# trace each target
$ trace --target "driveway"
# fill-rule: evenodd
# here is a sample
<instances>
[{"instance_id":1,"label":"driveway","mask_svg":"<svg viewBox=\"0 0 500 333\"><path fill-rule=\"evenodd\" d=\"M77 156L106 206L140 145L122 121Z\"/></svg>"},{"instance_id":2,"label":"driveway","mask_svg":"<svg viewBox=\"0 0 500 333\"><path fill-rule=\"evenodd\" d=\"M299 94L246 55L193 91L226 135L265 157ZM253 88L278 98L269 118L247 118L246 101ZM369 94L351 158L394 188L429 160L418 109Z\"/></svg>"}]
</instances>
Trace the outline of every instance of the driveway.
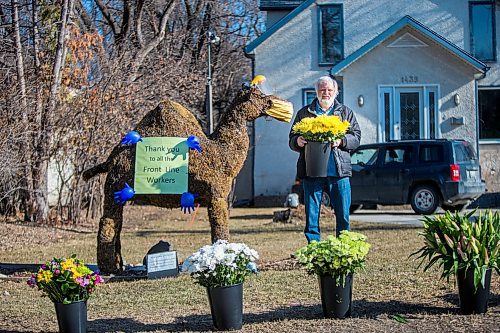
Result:
<instances>
[{"instance_id":1,"label":"driveway","mask_svg":"<svg viewBox=\"0 0 500 333\"><path fill-rule=\"evenodd\" d=\"M396 224L405 225L422 226L422 221L423 215L418 215L412 210L387 210L383 209L371 210L361 209L350 215L352 221L371 223L375 223ZM442 210L440 208L436 214L442 214L445 212ZM467 209L461 213L465 213L473 210ZM493 212L498 211L498 209L492 209Z\"/></svg>"},{"instance_id":2,"label":"driveway","mask_svg":"<svg viewBox=\"0 0 500 333\"><path fill-rule=\"evenodd\" d=\"M406 225L423 226L420 220L423 216L415 214L412 210L400 210L396 211L382 210L365 210L361 209L350 215L352 216L349 218L353 221L372 223L378 223L393 224Z\"/></svg>"}]
</instances>

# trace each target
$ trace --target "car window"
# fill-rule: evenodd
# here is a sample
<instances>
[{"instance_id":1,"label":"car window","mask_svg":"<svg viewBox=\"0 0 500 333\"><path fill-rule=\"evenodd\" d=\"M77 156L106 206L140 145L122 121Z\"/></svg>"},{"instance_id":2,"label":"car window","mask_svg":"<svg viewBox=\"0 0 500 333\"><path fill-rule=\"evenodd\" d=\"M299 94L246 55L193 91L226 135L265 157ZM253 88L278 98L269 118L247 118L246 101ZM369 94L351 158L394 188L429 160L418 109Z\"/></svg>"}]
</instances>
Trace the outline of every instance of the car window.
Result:
<instances>
[{"instance_id":1,"label":"car window","mask_svg":"<svg viewBox=\"0 0 500 333\"><path fill-rule=\"evenodd\" d=\"M423 145L420 147L419 160L422 163L428 163L443 162L444 158L443 146L441 145Z\"/></svg>"},{"instance_id":2,"label":"car window","mask_svg":"<svg viewBox=\"0 0 500 333\"><path fill-rule=\"evenodd\" d=\"M384 165L400 165L407 164L411 163L412 159L412 147L387 147L384 158Z\"/></svg>"},{"instance_id":3,"label":"car window","mask_svg":"<svg viewBox=\"0 0 500 333\"><path fill-rule=\"evenodd\" d=\"M351 162L352 164L365 165L375 165L376 163L377 158L379 149L377 148L369 148L365 149L361 149L354 152L351 158Z\"/></svg>"},{"instance_id":4,"label":"car window","mask_svg":"<svg viewBox=\"0 0 500 333\"><path fill-rule=\"evenodd\" d=\"M470 162L471 160L475 160L475 154L469 143L465 141L461 142L454 142L453 145L454 150L455 160L456 163L465 162Z\"/></svg>"}]
</instances>

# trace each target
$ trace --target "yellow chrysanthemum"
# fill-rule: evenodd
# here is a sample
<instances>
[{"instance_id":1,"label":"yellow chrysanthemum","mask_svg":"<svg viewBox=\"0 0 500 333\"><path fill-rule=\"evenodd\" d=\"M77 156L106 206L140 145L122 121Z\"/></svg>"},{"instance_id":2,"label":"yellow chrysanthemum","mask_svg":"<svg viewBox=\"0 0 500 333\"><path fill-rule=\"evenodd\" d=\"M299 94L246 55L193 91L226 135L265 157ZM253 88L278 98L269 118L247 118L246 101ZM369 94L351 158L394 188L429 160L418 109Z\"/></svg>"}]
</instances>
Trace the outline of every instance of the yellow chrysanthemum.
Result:
<instances>
[{"instance_id":1,"label":"yellow chrysanthemum","mask_svg":"<svg viewBox=\"0 0 500 333\"><path fill-rule=\"evenodd\" d=\"M46 271L39 272L37 275L37 282L44 282L46 283L51 281L53 275L51 271L45 270Z\"/></svg>"},{"instance_id":2,"label":"yellow chrysanthemum","mask_svg":"<svg viewBox=\"0 0 500 333\"><path fill-rule=\"evenodd\" d=\"M331 142L337 139L340 139L344 137L350 125L348 121L342 121L338 116L320 115L322 116L304 118L293 126L292 131L303 136L306 140L313 141L320 141Z\"/></svg>"}]
</instances>

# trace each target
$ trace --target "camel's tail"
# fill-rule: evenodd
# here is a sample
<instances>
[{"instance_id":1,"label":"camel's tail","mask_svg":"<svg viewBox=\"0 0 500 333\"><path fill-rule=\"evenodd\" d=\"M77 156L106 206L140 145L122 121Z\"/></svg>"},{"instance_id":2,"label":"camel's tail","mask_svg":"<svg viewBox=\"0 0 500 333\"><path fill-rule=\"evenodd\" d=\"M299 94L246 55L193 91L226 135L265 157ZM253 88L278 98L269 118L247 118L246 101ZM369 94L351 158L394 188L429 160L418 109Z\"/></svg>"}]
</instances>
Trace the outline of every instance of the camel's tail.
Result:
<instances>
[{"instance_id":1,"label":"camel's tail","mask_svg":"<svg viewBox=\"0 0 500 333\"><path fill-rule=\"evenodd\" d=\"M109 166L107 162L104 162L84 171L83 174L83 178L86 182L87 181L97 175L97 174L106 173L109 171Z\"/></svg>"}]
</instances>

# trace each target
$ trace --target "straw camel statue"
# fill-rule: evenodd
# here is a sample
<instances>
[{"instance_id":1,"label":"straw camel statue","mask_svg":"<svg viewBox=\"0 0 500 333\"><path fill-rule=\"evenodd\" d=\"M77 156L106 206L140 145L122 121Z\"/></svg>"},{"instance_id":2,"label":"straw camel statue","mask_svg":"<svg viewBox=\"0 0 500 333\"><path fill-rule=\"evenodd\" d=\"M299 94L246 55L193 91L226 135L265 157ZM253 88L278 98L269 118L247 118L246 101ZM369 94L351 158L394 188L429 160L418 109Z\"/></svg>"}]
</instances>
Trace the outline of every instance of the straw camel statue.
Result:
<instances>
[{"instance_id":1,"label":"straw camel statue","mask_svg":"<svg viewBox=\"0 0 500 333\"><path fill-rule=\"evenodd\" d=\"M143 117L134 130L144 137L187 137L193 135L198 136L203 152L192 152L189 158L188 191L200 195L195 199L199 204L207 206L211 232L211 242L221 239L229 240L228 218L228 198L233 180L241 170L249 148L249 139L247 131L247 122L266 115L282 121L290 121L293 112L291 104L275 96L265 96L254 86L243 88L222 118L212 134L207 137L193 114L179 104L171 101L164 101ZM126 183L134 186L135 145L117 145L105 162L85 171L83 175L85 181L100 173L107 173L105 184L104 211L99 224L97 244L97 259L99 268L104 272L119 272L123 265L120 235L123 219L123 206L114 201L114 192L120 191ZM169 208L180 208L180 195L143 194L134 196L133 202Z\"/></svg>"}]
</instances>

